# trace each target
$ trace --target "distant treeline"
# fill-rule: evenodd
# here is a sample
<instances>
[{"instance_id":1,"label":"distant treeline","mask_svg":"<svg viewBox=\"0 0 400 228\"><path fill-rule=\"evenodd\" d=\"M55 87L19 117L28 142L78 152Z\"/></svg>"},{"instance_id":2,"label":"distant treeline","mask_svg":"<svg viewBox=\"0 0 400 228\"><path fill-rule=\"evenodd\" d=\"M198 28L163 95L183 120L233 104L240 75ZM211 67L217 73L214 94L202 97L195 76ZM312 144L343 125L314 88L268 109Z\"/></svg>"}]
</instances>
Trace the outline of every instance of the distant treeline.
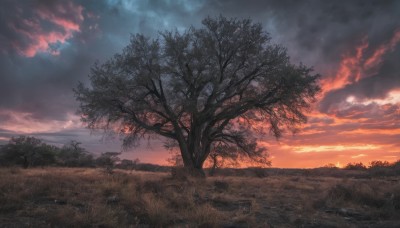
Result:
<instances>
[{"instance_id":1,"label":"distant treeline","mask_svg":"<svg viewBox=\"0 0 400 228\"><path fill-rule=\"evenodd\" d=\"M156 165L140 163L139 159L131 160L119 158L120 152L105 152L98 156L95 156L82 147L80 142L72 140L61 147L50 145L37 138L28 136L20 136L16 137L12 137L6 145L0 145L0 166L20 166L25 168L34 167L54 166L71 167L99 167L112 168L131 169L149 171L169 171L170 168Z\"/></svg>"},{"instance_id":2,"label":"distant treeline","mask_svg":"<svg viewBox=\"0 0 400 228\"><path fill-rule=\"evenodd\" d=\"M295 168L266 168L252 167L243 169L227 168L223 168L215 170L215 175L220 176L253 176L262 178L263 177L282 175L283 176L288 175L297 176L325 176L343 178L343 177L354 178L370 178L380 176L400 176L400 160L392 163L385 161L374 161L370 162L368 166L360 162L356 163L348 163L345 167L341 168L337 167L332 164L329 164L322 167L309 169Z\"/></svg>"},{"instance_id":3,"label":"distant treeline","mask_svg":"<svg viewBox=\"0 0 400 228\"><path fill-rule=\"evenodd\" d=\"M67 167L103 167L108 169L112 169L116 168L121 169L149 171L154 172L167 172L171 171L171 167L152 164L142 163L137 159L131 160L119 158L120 152L105 152L98 156L95 156L82 147L80 142L76 141L71 141L60 147L44 143L43 141L34 137L26 136L12 137L6 145L0 145L0 166L20 166L25 168L34 167L54 166ZM339 168L332 164L326 165L320 168L308 169L290 169L270 168L252 167L243 169L227 168L219 167L217 168L213 167L206 169L210 175L233 176L249 176L265 177L271 175L310 175L331 176L344 177L342 176L355 177L390 176L400 176L400 160L392 163L385 161L373 161L366 165L362 163L348 163L344 168ZM179 166L179 164L173 164Z\"/></svg>"}]
</instances>

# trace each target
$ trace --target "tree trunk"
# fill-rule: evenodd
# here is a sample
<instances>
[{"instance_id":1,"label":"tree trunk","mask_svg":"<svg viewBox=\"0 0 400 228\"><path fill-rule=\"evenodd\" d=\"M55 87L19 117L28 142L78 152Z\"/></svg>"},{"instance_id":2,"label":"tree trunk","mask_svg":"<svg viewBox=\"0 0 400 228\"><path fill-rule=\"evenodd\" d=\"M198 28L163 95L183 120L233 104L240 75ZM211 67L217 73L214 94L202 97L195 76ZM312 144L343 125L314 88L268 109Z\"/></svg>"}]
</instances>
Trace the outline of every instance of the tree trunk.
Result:
<instances>
[{"instance_id":1,"label":"tree trunk","mask_svg":"<svg viewBox=\"0 0 400 228\"><path fill-rule=\"evenodd\" d=\"M29 167L29 162L27 156L24 156L23 159L24 159L23 164L23 168L26 169Z\"/></svg>"},{"instance_id":2,"label":"tree trunk","mask_svg":"<svg viewBox=\"0 0 400 228\"><path fill-rule=\"evenodd\" d=\"M204 178L205 176L205 174L203 170L203 163L201 160L197 159L198 156L195 152L194 155L196 156L192 156L190 152L187 148L181 148L181 153L185 169L187 169L187 170L189 174L190 175L194 177L199 177Z\"/></svg>"},{"instance_id":3,"label":"tree trunk","mask_svg":"<svg viewBox=\"0 0 400 228\"><path fill-rule=\"evenodd\" d=\"M192 130L187 139L184 138L182 134L178 134L177 142L178 141L184 166L188 171L191 176L198 177L205 177L205 174L203 170L203 165L205 156L208 152L209 145L205 147L201 143L201 132L199 127L194 123L191 130Z\"/></svg>"},{"instance_id":4,"label":"tree trunk","mask_svg":"<svg viewBox=\"0 0 400 228\"><path fill-rule=\"evenodd\" d=\"M218 163L217 158L217 156L215 155L216 156L211 156L213 164L210 170L209 174L210 176L214 176L215 172L217 168L217 161Z\"/></svg>"},{"instance_id":5,"label":"tree trunk","mask_svg":"<svg viewBox=\"0 0 400 228\"><path fill-rule=\"evenodd\" d=\"M192 176L198 178L205 178L206 176L204 170L202 168L192 167L194 168L190 168L188 169L190 176Z\"/></svg>"},{"instance_id":6,"label":"tree trunk","mask_svg":"<svg viewBox=\"0 0 400 228\"><path fill-rule=\"evenodd\" d=\"M191 160L184 161L184 167L188 172L190 176L204 178L205 176L205 174L203 170L202 164L199 164L194 161L194 159L189 159Z\"/></svg>"}]
</instances>

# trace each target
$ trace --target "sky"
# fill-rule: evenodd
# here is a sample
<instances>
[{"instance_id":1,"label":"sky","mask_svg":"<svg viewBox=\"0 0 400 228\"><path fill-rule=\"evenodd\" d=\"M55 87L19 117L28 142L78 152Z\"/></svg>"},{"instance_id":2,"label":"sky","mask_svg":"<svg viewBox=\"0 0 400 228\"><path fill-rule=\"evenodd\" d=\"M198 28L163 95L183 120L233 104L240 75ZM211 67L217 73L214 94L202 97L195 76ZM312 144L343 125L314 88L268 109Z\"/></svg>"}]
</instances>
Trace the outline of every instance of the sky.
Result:
<instances>
[{"instance_id":1,"label":"sky","mask_svg":"<svg viewBox=\"0 0 400 228\"><path fill-rule=\"evenodd\" d=\"M86 0L1 0L0 5L0 144L6 144L12 136L29 135L59 146L71 140L78 140L91 152L121 151L121 143L118 138L106 137L100 132L91 132L80 122L80 118L76 113L78 106L72 90L80 82L88 83L89 68L97 61L105 61L128 45L131 34L139 33L156 38L159 31L176 29L182 32L191 25L201 27L201 20L208 16L214 17L221 15L228 17L249 18L262 24L264 28L272 37L272 42L286 47L293 63L301 63L314 68L315 72L321 74L320 82L322 91L318 96L318 101L307 114L308 121L297 134L288 133L278 140L270 135L259 138L259 143L268 148L273 167L301 168L318 167L331 163L340 166L353 162L367 163L374 160L384 160L392 162L400 159L400 1L345 0L329 1L248 0L244 1L212 0ZM146 141L139 146L122 153L122 158L138 158L143 162L165 164L170 154L164 150L159 140Z\"/></svg>"}]
</instances>

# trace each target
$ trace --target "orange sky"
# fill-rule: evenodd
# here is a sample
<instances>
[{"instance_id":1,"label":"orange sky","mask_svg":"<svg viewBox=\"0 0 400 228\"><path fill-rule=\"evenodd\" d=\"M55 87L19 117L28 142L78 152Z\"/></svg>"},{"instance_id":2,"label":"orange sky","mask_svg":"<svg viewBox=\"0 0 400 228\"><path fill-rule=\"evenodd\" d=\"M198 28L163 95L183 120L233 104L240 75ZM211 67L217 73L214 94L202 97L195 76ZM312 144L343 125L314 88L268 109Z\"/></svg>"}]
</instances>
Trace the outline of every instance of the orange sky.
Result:
<instances>
[{"instance_id":1,"label":"orange sky","mask_svg":"<svg viewBox=\"0 0 400 228\"><path fill-rule=\"evenodd\" d=\"M299 134L285 137L277 142L266 141L272 156L273 165L279 167L316 167L330 163L342 166L350 162L362 162L366 164L374 160L384 160L392 162L400 159L400 88L388 92L384 97L377 99L358 99L354 96L349 96L342 100L337 100L334 106L324 113L318 112L319 102L309 115L309 121ZM323 100L328 93L356 83L367 77L371 77L381 66L383 57L394 49L400 43L400 30L397 30L389 41L380 45L377 49L371 50L368 55L364 53L368 47L368 37L364 37L349 53L344 53L336 72L332 72L332 76L324 77L321 81L322 91L318 101Z\"/></svg>"}]
</instances>

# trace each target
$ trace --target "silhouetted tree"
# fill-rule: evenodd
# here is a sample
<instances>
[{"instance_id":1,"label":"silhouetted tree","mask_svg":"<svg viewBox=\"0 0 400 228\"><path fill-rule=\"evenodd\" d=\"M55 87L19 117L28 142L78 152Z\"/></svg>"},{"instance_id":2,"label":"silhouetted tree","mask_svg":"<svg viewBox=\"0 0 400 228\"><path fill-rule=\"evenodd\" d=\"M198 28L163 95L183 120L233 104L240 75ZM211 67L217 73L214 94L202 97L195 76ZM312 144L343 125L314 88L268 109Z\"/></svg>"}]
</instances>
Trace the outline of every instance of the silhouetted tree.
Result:
<instances>
[{"instance_id":1,"label":"silhouetted tree","mask_svg":"<svg viewBox=\"0 0 400 228\"><path fill-rule=\"evenodd\" d=\"M222 143L217 144L213 150L210 154L208 159L211 163L210 172L210 176L214 175L216 170L223 167L228 166L238 166L243 163L253 166L263 167L270 166L271 162L267 158L263 150L258 153L254 153L253 155L249 157L242 154L238 152L236 147L228 146Z\"/></svg>"},{"instance_id":2,"label":"silhouetted tree","mask_svg":"<svg viewBox=\"0 0 400 228\"><path fill-rule=\"evenodd\" d=\"M395 161L397 162L392 163L390 167L394 169L396 169L400 170L400 160Z\"/></svg>"},{"instance_id":3,"label":"silhouetted tree","mask_svg":"<svg viewBox=\"0 0 400 228\"><path fill-rule=\"evenodd\" d=\"M351 170L365 170L368 168L361 162L357 163L348 163L344 168L344 169Z\"/></svg>"},{"instance_id":4,"label":"silhouetted tree","mask_svg":"<svg viewBox=\"0 0 400 228\"><path fill-rule=\"evenodd\" d=\"M25 168L32 166L42 166L51 164L55 162L55 157L57 152L57 148L53 146L45 144L41 140L34 137L26 136L21 136L17 137L12 137L8 143L2 147L1 159L5 164L12 165L14 164L23 166Z\"/></svg>"},{"instance_id":5,"label":"silhouetted tree","mask_svg":"<svg viewBox=\"0 0 400 228\"><path fill-rule=\"evenodd\" d=\"M90 73L91 86L87 87L81 83L75 88L76 97L80 104L79 110L83 121L91 129L117 130L124 138L123 145L127 147L137 145L140 139L146 135L159 135L175 142L179 148L184 165L194 173L202 174L203 164L218 143L233 147L235 152L250 157L261 154L266 150L257 144L255 129L260 133L271 132L277 137L281 136L283 129L287 128L293 131L300 124L306 122L304 111L314 99L319 89L317 82L318 75L312 74L312 69L303 65L294 65L290 61L285 48L271 43L269 34L263 30L262 25L249 20L229 19L221 16L217 18L207 18L202 21L203 27L199 28L190 27L184 33L164 31L159 38L151 39L139 34L131 37L130 44L119 54L102 64L95 64Z\"/></svg>"},{"instance_id":6,"label":"silhouetted tree","mask_svg":"<svg viewBox=\"0 0 400 228\"><path fill-rule=\"evenodd\" d=\"M325 165L321 168L337 169L338 168L335 164L331 163L329 163Z\"/></svg>"},{"instance_id":7,"label":"silhouetted tree","mask_svg":"<svg viewBox=\"0 0 400 228\"><path fill-rule=\"evenodd\" d=\"M137 158L133 160L125 159L120 160L118 164L115 166L118 168L132 170L136 169L138 164L140 163L140 160Z\"/></svg>"},{"instance_id":8,"label":"silhouetted tree","mask_svg":"<svg viewBox=\"0 0 400 228\"><path fill-rule=\"evenodd\" d=\"M371 161L370 164L369 168L383 168L390 167L391 164L387 161L382 161L376 160L378 161Z\"/></svg>"},{"instance_id":9,"label":"silhouetted tree","mask_svg":"<svg viewBox=\"0 0 400 228\"><path fill-rule=\"evenodd\" d=\"M94 165L94 160L93 155L89 153L86 149L81 146L81 142L75 141L76 140L71 140L71 141L67 143L61 148L59 153L58 156L58 161L60 165L72 167L84 166L88 167Z\"/></svg>"},{"instance_id":10,"label":"silhouetted tree","mask_svg":"<svg viewBox=\"0 0 400 228\"><path fill-rule=\"evenodd\" d=\"M96 160L96 164L99 166L104 167L114 167L115 163L121 159L118 156L122 153L118 152L104 152L106 153L102 153Z\"/></svg>"},{"instance_id":11,"label":"silhouetted tree","mask_svg":"<svg viewBox=\"0 0 400 228\"><path fill-rule=\"evenodd\" d=\"M174 150L171 150L170 153L170 157L168 157L166 161L172 166L177 167L183 167L184 164L183 163L182 157L180 153Z\"/></svg>"}]
</instances>

